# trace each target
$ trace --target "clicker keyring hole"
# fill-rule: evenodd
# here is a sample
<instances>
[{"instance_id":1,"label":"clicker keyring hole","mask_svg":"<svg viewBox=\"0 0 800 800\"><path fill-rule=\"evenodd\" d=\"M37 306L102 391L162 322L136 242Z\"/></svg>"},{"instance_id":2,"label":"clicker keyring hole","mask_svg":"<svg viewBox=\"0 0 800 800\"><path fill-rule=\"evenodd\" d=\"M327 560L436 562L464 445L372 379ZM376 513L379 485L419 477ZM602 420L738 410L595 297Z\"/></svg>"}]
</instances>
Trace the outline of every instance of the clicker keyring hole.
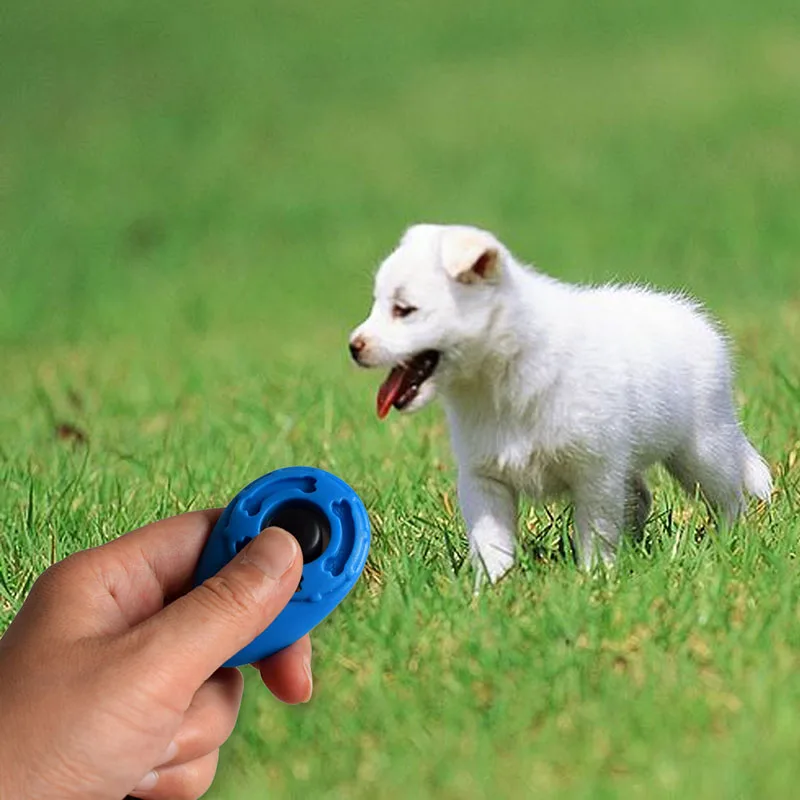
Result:
<instances>
[{"instance_id":1,"label":"clicker keyring hole","mask_svg":"<svg viewBox=\"0 0 800 800\"><path fill-rule=\"evenodd\" d=\"M292 534L297 540L301 548L304 563L309 563L316 560L324 553L330 542L331 534L331 527L327 516L321 508L313 503L303 500L290 500L278 506L264 519L261 530L271 527L279 527Z\"/></svg>"}]
</instances>

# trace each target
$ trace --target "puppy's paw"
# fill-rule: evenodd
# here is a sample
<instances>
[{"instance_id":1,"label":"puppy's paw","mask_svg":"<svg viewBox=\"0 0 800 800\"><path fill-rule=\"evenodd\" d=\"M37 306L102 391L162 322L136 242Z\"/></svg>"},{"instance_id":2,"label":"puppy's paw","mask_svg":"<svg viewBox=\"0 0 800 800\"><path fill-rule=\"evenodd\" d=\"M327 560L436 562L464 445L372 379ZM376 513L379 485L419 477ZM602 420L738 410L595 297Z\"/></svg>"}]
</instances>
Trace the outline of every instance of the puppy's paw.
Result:
<instances>
[{"instance_id":1,"label":"puppy's paw","mask_svg":"<svg viewBox=\"0 0 800 800\"><path fill-rule=\"evenodd\" d=\"M579 570L587 575L602 573L609 573L613 571L616 565L616 550L610 550L598 548L585 554L582 554L578 561L578 566Z\"/></svg>"},{"instance_id":2,"label":"puppy's paw","mask_svg":"<svg viewBox=\"0 0 800 800\"><path fill-rule=\"evenodd\" d=\"M474 558L475 578L473 589L473 596L478 596L488 580L489 585L494 585L507 575L514 565L515 560L513 555L499 551L493 551L489 557L481 556Z\"/></svg>"}]
</instances>

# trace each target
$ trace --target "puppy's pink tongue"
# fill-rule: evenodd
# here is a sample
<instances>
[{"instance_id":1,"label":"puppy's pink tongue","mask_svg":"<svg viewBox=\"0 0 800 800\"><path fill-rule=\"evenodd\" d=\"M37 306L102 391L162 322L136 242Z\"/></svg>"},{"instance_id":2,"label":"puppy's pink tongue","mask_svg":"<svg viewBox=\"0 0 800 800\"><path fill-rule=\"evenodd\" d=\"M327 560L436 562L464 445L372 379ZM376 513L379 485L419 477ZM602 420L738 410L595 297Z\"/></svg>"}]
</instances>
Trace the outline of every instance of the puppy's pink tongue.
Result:
<instances>
[{"instance_id":1,"label":"puppy's pink tongue","mask_svg":"<svg viewBox=\"0 0 800 800\"><path fill-rule=\"evenodd\" d=\"M381 385L378 391L377 398L377 413L380 420L384 419L388 414L394 402L400 393L403 383L405 369L400 366L396 366L391 371L386 379Z\"/></svg>"}]
</instances>

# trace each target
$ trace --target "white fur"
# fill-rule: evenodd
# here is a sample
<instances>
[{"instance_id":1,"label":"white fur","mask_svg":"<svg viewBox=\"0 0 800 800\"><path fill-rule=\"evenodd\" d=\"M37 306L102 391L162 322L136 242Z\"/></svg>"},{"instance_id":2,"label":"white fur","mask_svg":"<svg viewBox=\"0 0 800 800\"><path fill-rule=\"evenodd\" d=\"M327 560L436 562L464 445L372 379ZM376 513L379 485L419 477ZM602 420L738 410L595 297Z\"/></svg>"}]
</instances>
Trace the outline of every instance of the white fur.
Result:
<instances>
[{"instance_id":1,"label":"white fur","mask_svg":"<svg viewBox=\"0 0 800 800\"><path fill-rule=\"evenodd\" d=\"M689 493L699 486L706 499L727 523L743 510L745 491L768 501L772 486L768 467L738 427L732 394L732 372L726 341L702 310L688 299L631 286L581 287L560 282L522 265L490 233L465 226L414 225L376 273L374 305L368 319L352 333L363 344L358 359L363 366L390 367L428 348L442 351L441 363L408 410L420 409L438 394L444 403L459 469L459 498L474 559L495 582L514 564L518 493L542 500L567 492L575 504L576 547L583 567L590 568L598 556L606 563L613 563L622 530L640 531L650 511L650 497L643 476L648 467L661 461ZM394 318L391 307L397 302L419 308L405 318ZM478 274L470 269L482 254L488 254L489 269Z\"/></svg>"}]
</instances>

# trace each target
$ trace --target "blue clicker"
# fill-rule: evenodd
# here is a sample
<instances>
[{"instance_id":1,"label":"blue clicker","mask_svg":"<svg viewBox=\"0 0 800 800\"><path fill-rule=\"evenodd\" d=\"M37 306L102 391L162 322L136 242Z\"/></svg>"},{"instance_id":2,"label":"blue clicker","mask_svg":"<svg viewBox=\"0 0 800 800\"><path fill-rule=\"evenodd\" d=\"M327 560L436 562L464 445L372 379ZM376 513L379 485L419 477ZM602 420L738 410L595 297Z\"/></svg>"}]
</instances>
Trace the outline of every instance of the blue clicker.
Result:
<instances>
[{"instance_id":1,"label":"blue clicker","mask_svg":"<svg viewBox=\"0 0 800 800\"><path fill-rule=\"evenodd\" d=\"M288 646L310 631L335 609L356 583L365 566L371 539L369 518L363 503L351 487L339 478L321 469L297 466L277 470L259 478L241 490L226 508L215 526L201 555L195 576L196 586L217 572L266 527L281 527L294 535L301 547L304 562L301 582L290 602L268 628L223 666L234 667L258 661Z\"/></svg>"}]
</instances>

